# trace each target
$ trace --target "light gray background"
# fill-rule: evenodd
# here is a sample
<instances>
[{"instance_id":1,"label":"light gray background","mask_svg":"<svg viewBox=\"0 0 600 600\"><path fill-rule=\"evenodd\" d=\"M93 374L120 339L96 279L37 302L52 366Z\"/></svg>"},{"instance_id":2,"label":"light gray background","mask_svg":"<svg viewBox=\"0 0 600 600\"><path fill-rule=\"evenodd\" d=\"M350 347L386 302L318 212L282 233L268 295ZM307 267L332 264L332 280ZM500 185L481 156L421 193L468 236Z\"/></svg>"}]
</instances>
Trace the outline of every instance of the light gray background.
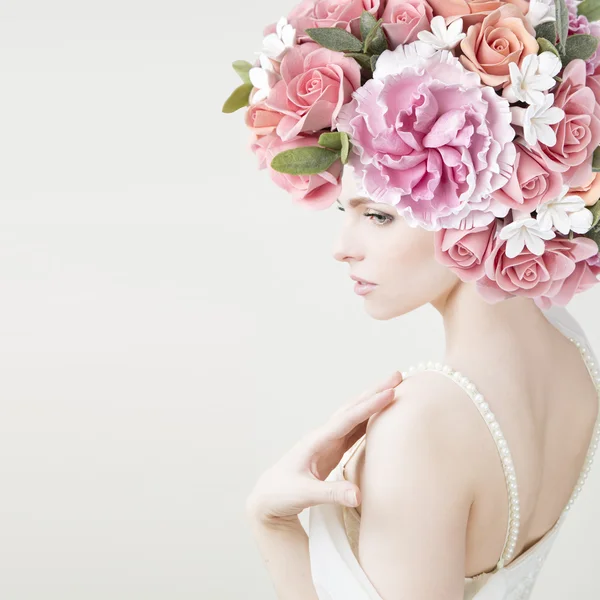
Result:
<instances>
[{"instance_id":1,"label":"light gray background","mask_svg":"<svg viewBox=\"0 0 600 600\"><path fill-rule=\"evenodd\" d=\"M317 213L298 208L257 169L241 114L221 115L221 104L239 82L229 63L237 59L252 59L261 46L263 26L289 11L292 1L226 2L128 0L29 2L4 0L0 5L0 408L0 596L1 600L266 599L275 597L244 518L244 500L261 472L331 411L395 369L442 356L442 323L433 308L425 307L393 322L374 322L366 316L344 268L330 257L339 214L335 209ZM600 592L597 558L600 551L600 467L595 468L541 575L534 599L597 598ZM576 298L570 307L599 349L600 327L596 320L599 289Z\"/></svg>"}]
</instances>

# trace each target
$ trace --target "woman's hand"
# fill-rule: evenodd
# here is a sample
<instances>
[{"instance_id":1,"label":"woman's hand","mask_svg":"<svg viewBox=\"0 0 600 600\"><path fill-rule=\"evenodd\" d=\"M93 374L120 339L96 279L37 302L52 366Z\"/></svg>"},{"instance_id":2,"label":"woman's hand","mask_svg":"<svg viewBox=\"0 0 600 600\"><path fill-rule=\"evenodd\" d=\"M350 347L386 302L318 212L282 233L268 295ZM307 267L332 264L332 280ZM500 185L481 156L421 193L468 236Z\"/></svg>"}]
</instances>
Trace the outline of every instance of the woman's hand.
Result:
<instances>
[{"instance_id":1,"label":"woman's hand","mask_svg":"<svg viewBox=\"0 0 600 600\"><path fill-rule=\"evenodd\" d=\"M364 393L356 400L338 409L325 424L305 436L275 464L262 474L247 500L246 509L249 516L263 522L279 522L296 519L298 514L308 507L325 503L335 503L347 506L357 506L360 502L360 489L349 481L324 481L332 470L337 466L344 453L365 433L368 419L391 403L395 397L394 389L402 380L401 372L395 372L387 381Z\"/></svg>"}]
</instances>

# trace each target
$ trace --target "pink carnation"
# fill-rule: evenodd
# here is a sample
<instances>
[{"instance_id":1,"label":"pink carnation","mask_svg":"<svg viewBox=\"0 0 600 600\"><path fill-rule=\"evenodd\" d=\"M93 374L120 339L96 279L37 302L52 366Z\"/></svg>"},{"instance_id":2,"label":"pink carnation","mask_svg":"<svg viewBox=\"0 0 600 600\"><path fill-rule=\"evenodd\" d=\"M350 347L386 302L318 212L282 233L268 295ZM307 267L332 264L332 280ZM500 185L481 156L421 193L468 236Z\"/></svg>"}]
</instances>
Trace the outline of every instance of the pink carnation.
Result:
<instances>
[{"instance_id":1,"label":"pink carnation","mask_svg":"<svg viewBox=\"0 0 600 600\"><path fill-rule=\"evenodd\" d=\"M573 287L574 280L567 280L576 270L576 264L598 253L598 246L592 239L580 236L572 239L558 237L545 241L545 250L541 256L531 253L526 245L520 254L513 258L508 258L505 253L506 241L496 237L495 246L485 263L485 276L476 282L477 289L488 302L493 303L515 296L524 296L536 299L536 303L563 303L568 296L572 297L576 291L578 283Z\"/></svg>"},{"instance_id":2,"label":"pink carnation","mask_svg":"<svg viewBox=\"0 0 600 600\"><path fill-rule=\"evenodd\" d=\"M350 100L351 95L361 84L360 66L353 58L345 57L343 53L329 50L312 41L291 48L283 58L280 66L281 78L271 90L265 103L271 109L284 115L277 127L277 133L282 140L287 141L304 132L314 132L327 128L334 129L341 106Z\"/></svg>"},{"instance_id":3,"label":"pink carnation","mask_svg":"<svg viewBox=\"0 0 600 600\"><path fill-rule=\"evenodd\" d=\"M565 119L550 126L556 133L556 143L551 147L539 144L549 166L563 173L564 182L571 187L585 185L592 177L592 154L600 143L600 107L592 90L586 86L586 65L582 59L573 59L564 69L561 82L554 91L554 105L565 112Z\"/></svg>"},{"instance_id":4,"label":"pink carnation","mask_svg":"<svg viewBox=\"0 0 600 600\"><path fill-rule=\"evenodd\" d=\"M406 44L417 40L419 31L430 31L430 23L433 17L433 11L427 0L388 0L382 15L383 22L382 27L393 49L401 44Z\"/></svg>"},{"instance_id":5,"label":"pink carnation","mask_svg":"<svg viewBox=\"0 0 600 600\"><path fill-rule=\"evenodd\" d=\"M292 200L309 208L324 209L332 205L340 195L342 186L341 179L343 166L338 159L328 170L315 175L293 175L281 173L271 168L270 164L274 157L281 152L289 149L307 146L317 146L319 136L306 136L298 137L286 142L282 141L275 133L259 137L252 142L251 149L257 155L260 169L267 168L274 183L291 194Z\"/></svg>"},{"instance_id":6,"label":"pink carnation","mask_svg":"<svg viewBox=\"0 0 600 600\"><path fill-rule=\"evenodd\" d=\"M418 41L381 54L373 78L355 93L351 102L343 107L338 117L338 129L349 134L354 145L349 161L355 171L359 189L374 201L394 205L411 226L421 226L428 230L437 230L443 227L460 229L488 224L495 216L505 216L509 209L492 198L491 193L505 184L511 175L515 152L509 103L490 88L481 85L478 75L464 69L449 51L434 52L430 46Z\"/></svg>"},{"instance_id":7,"label":"pink carnation","mask_svg":"<svg viewBox=\"0 0 600 600\"><path fill-rule=\"evenodd\" d=\"M475 281L484 275L484 265L493 247L498 222L496 218L491 224L466 230L450 229L442 229L434 232L434 247L436 259L439 263L447 266L464 281Z\"/></svg>"}]
</instances>

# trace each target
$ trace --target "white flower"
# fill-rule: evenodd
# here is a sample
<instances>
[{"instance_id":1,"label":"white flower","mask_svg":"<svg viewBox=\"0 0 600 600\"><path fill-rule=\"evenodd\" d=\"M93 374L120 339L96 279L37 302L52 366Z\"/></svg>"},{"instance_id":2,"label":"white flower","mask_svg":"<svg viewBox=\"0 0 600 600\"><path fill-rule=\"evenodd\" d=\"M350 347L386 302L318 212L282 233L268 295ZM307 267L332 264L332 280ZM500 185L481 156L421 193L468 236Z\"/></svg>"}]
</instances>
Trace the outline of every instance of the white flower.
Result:
<instances>
[{"instance_id":1,"label":"white flower","mask_svg":"<svg viewBox=\"0 0 600 600\"><path fill-rule=\"evenodd\" d=\"M288 23L286 17L281 17L276 25L276 33L272 33L266 36L263 41L263 51L268 57L280 62L289 49L295 45L296 41L296 31L294 27Z\"/></svg>"},{"instance_id":2,"label":"white flower","mask_svg":"<svg viewBox=\"0 0 600 600\"><path fill-rule=\"evenodd\" d=\"M550 147L556 143L556 134L550 126L559 122L565 118L565 113L561 108L553 106L554 98L554 94L547 94L542 104L532 104L525 109L521 107L511 106L512 119L512 123L521 126L524 132L524 138L531 146L535 145L538 141Z\"/></svg>"},{"instance_id":3,"label":"white flower","mask_svg":"<svg viewBox=\"0 0 600 600\"><path fill-rule=\"evenodd\" d=\"M590 230L593 220L593 213L585 207L584 199L577 195L567 195L569 189L569 185L563 185L560 196L554 200L542 204L536 209L537 215L537 221L542 229L550 229L553 225L556 230L565 235L572 231L583 234Z\"/></svg>"},{"instance_id":4,"label":"white flower","mask_svg":"<svg viewBox=\"0 0 600 600\"><path fill-rule=\"evenodd\" d=\"M554 0L531 0L526 18L534 28L540 24L555 20L555 4Z\"/></svg>"},{"instance_id":5,"label":"white flower","mask_svg":"<svg viewBox=\"0 0 600 600\"><path fill-rule=\"evenodd\" d=\"M544 103L544 92L552 88L556 83L554 76L558 74L562 67L561 59L552 52L546 51L538 55L534 54L527 55L522 62L521 68L514 62L509 63L509 67L511 79L511 84L503 89L502 96L512 103L519 101L539 105Z\"/></svg>"},{"instance_id":6,"label":"white flower","mask_svg":"<svg viewBox=\"0 0 600 600\"><path fill-rule=\"evenodd\" d=\"M500 239L507 240L506 249L506 257L511 258L516 257L522 251L525 245L535 255L540 256L544 253L545 247L544 240L548 240L553 238L557 235L551 230L542 229L536 219L529 217L522 219L516 220L502 228L499 234Z\"/></svg>"},{"instance_id":7,"label":"white flower","mask_svg":"<svg viewBox=\"0 0 600 600\"><path fill-rule=\"evenodd\" d=\"M254 67L249 70L249 74L250 80L254 87L259 89L254 94L252 98L252 104L255 104L267 98L270 90L281 77L276 72L272 63L268 56L261 53L259 58L261 67Z\"/></svg>"},{"instance_id":8,"label":"white flower","mask_svg":"<svg viewBox=\"0 0 600 600\"><path fill-rule=\"evenodd\" d=\"M419 31L418 38L422 41L431 45L436 49L441 50L451 50L457 46L462 39L466 37L466 33L463 33L463 22L461 17L453 21L446 27L444 16L437 15L431 21L431 32L427 31Z\"/></svg>"}]
</instances>

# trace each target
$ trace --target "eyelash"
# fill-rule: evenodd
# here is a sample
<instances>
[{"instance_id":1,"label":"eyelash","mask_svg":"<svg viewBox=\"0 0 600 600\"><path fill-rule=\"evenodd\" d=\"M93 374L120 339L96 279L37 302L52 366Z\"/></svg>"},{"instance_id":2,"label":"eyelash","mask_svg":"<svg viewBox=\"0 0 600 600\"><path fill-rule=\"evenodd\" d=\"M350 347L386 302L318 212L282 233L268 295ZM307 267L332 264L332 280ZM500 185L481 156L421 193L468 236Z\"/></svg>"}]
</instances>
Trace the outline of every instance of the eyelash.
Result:
<instances>
[{"instance_id":1,"label":"eyelash","mask_svg":"<svg viewBox=\"0 0 600 600\"><path fill-rule=\"evenodd\" d=\"M392 216L381 213L369 212L365 212L363 216L370 217L375 217L379 219L383 219L383 221L377 221L377 226L382 226L394 220ZM338 205L338 210L345 212L344 208Z\"/></svg>"}]
</instances>

